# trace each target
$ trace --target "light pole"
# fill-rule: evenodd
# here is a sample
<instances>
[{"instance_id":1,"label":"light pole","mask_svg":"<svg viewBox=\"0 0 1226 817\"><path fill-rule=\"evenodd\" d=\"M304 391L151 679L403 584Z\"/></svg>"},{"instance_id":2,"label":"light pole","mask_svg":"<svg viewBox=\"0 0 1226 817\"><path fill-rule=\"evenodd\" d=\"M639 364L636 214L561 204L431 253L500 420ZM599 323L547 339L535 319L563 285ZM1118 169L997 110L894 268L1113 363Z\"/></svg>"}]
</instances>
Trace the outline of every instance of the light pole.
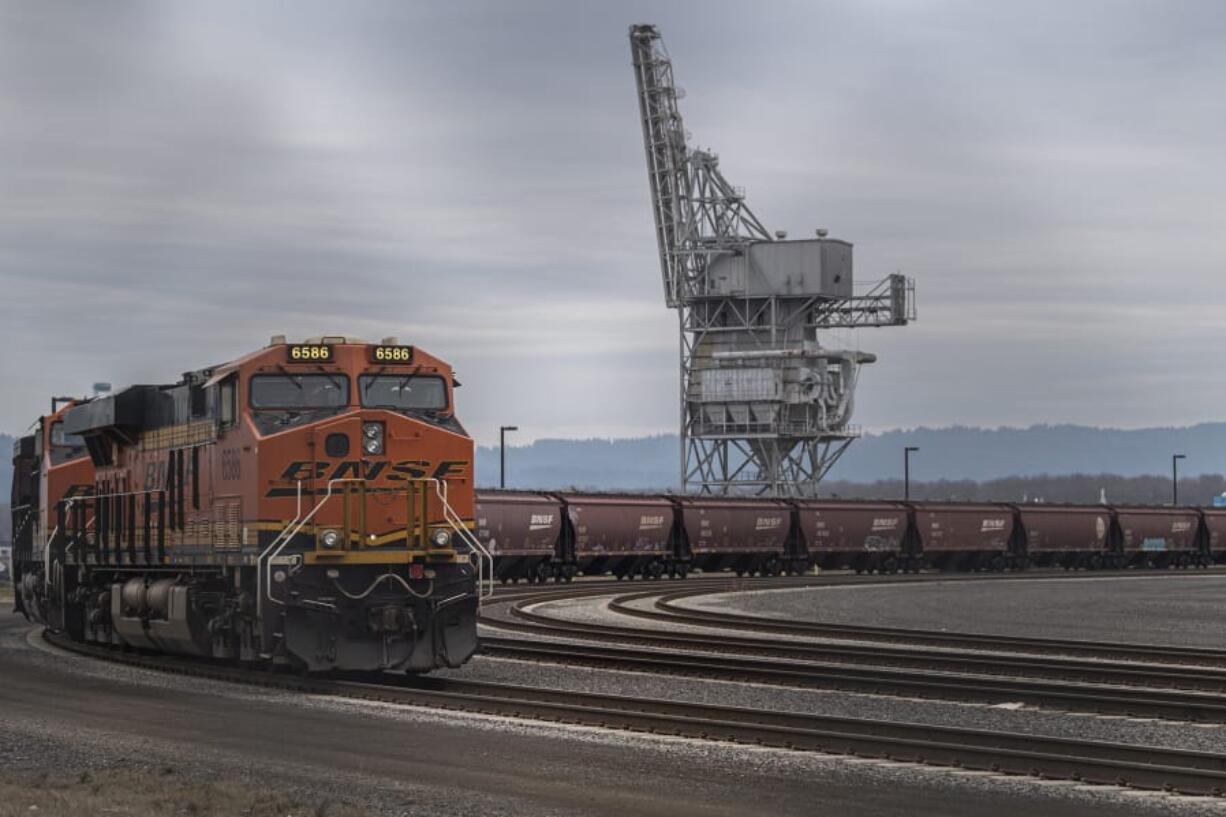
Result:
<instances>
[{"instance_id":1,"label":"light pole","mask_svg":"<svg viewBox=\"0 0 1226 817\"><path fill-rule=\"evenodd\" d=\"M1173 498L1172 505L1177 507L1178 503L1178 461L1186 458L1186 455L1180 454L1174 454L1172 457L1172 494Z\"/></svg>"},{"instance_id":2,"label":"light pole","mask_svg":"<svg viewBox=\"0 0 1226 817\"><path fill-rule=\"evenodd\" d=\"M500 426L500 488L505 489L505 435L507 431L518 431L518 426Z\"/></svg>"},{"instance_id":3,"label":"light pole","mask_svg":"<svg viewBox=\"0 0 1226 817\"><path fill-rule=\"evenodd\" d=\"M904 448L904 500L909 502L909 459L911 453L920 451L918 447L908 446Z\"/></svg>"}]
</instances>

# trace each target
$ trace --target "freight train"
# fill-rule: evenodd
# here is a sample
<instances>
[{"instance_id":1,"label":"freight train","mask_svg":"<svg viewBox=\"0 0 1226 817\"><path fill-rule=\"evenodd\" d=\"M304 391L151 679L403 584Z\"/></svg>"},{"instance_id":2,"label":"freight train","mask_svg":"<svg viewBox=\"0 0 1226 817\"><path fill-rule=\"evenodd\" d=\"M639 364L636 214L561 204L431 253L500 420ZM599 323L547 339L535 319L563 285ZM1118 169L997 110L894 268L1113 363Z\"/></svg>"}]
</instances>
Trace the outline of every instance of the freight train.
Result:
<instances>
[{"instance_id":1,"label":"freight train","mask_svg":"<svg viewBox=\"0 0 1226 817\"><path fill-rule=\"evenodd\" d=\"M820 500L740 499L706 496L480 491L476 499L477 536L493 556L495 576L503 582L569 580L579 574L611 574L619 578L684 577L693 570L751 575L799 574L813 567L887 573L925 569L1004 571L1034 566L1091 569L1137 567L1204 567L1226 559L1226 508L1150 507Z\"/></svg>"},{"instance_id":2,"label":"freight train","mask_svg":"<svg viewBox=\"0 0 1226 817\"><path fill-rule=\"evenodd\" d=\"M269 345L228 363L188 372L172 385L140 385L89 399L52 401L52 411L15 443L12 495L13 581L18 612L81 641L316 671L375 670L418 672L462 665L477 649L476 616L493 565L474 536L473 442L455 415L453 369L437 357L391 338L375 344L337 335L293 343L278 335Z\"/></svg>"}]
</instances>

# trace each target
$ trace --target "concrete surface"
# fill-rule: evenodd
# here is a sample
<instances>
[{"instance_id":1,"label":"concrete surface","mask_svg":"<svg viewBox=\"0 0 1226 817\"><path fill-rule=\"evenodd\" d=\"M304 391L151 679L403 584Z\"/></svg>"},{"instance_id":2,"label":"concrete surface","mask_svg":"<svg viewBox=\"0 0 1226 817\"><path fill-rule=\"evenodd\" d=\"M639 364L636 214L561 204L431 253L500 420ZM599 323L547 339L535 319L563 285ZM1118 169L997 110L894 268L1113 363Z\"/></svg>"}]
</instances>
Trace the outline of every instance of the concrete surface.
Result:
<instances>
[{"instance_id":1,"label":"concrete surface","mask_svg":"<svg viewBox=\"0 0 1226 817\"><path fill-rule=\"evenodd\" d=\"M1226 576L1174 573L1170 576L1131 576L1046 580L1040 579L913 583L821 587L708 595L678 602L685 607L826 622L1084 640L1117 641L1226 649Z\"/></svg>"}]
</instances>

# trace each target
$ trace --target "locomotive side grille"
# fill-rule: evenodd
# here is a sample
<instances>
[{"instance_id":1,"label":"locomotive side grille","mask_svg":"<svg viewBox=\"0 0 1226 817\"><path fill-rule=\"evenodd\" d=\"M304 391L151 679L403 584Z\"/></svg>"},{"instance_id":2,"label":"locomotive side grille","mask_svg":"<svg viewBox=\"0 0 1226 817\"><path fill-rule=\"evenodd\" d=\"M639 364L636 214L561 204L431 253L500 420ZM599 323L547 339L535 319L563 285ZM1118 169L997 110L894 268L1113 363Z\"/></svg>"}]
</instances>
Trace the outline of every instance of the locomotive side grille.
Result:
<instances>
[{"instance_id":1,"label":"locomotive side grille","mask_svg":"<svg viewBox=\"0 0 1226 817\"><path fill-rule=\"evenodd\" d=\"M237 498L231 499L219 499L214 503L211 530L213 546L218 549L238 549L241 545L239 518L240 514L241 500Z\"/></svg>"},{"instance_id":2,"label":"locomotive side grille","mask_svg":"<svg viewBox=\"0 0 1226 817\"><path fill-rule=\"evenodd\" d=\"M140 434L139 447L141 451L163 450L169 448L180 448L212 442L216 440L216 425L211 420L184 423L149 430Z\"/></svg>"}]
</instances>

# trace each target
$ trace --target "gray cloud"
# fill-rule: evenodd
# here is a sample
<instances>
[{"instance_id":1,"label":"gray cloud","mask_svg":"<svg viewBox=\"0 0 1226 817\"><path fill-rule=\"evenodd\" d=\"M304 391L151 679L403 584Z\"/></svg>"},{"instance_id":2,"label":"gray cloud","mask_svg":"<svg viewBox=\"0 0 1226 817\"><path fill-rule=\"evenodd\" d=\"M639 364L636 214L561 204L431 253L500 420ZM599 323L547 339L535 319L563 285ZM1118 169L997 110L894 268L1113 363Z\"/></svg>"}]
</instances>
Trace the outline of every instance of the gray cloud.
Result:
<instances>
[{"instance_id":1,"label":"gray cloud","mask_svg":"<svg viewBox=\"0 0 1226 817\"><path fill-rule=\"evenodd\" d=\"M1218 383L1219 272L1226 261L1223 152L1226 9L1216 3L905 3L632 4L471 2L429 6L393 3L32 4L0 2L0 316L6 331L0 362L9 397L0 408L0 428L21 429L52 394L83 390L92 380L155 381L245 352L275 332L401 335L453 361L464 378L462 411L473 432L488 441L499 422L519 422L526 436L648 433L676 426L676 318L662 306L625 30L640 19L660 23L687 93L682 110L697 143L713 147L767 224L805 234L819 224L856 243L862 281L901 269L919 280L921 321L909 328L841 337L881 356L862 376L858 419L869 427L1062 421L1127 425L1191 422L1219 417L1226 386Z\"/></svg>"}]
</instances>

